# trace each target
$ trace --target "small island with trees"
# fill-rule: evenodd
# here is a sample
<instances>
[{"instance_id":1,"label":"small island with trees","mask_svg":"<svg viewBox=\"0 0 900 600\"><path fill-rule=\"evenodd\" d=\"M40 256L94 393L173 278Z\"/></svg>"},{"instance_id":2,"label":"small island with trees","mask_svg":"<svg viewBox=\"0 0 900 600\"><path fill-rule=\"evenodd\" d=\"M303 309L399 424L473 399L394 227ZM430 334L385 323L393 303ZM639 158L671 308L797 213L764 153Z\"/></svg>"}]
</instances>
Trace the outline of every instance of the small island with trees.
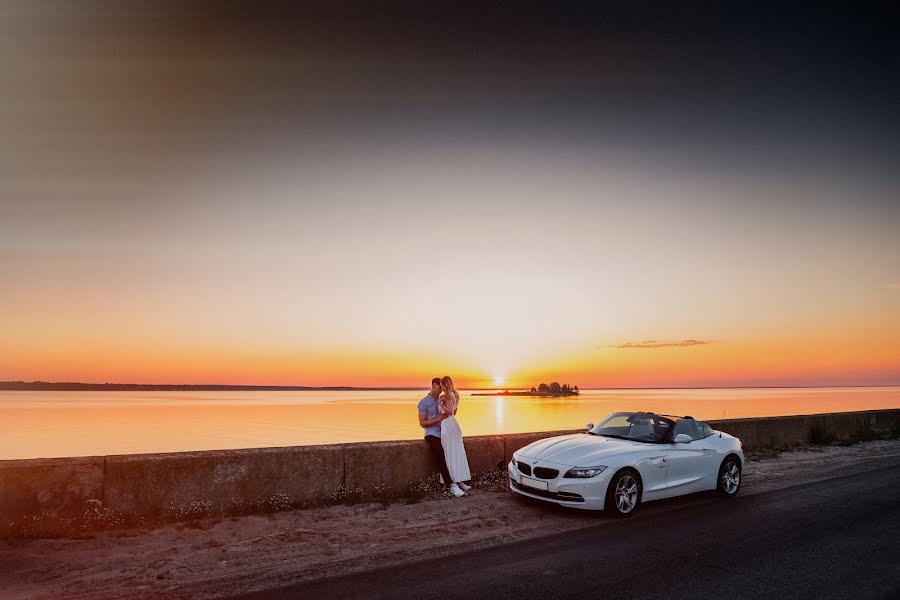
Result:
<instances>
[{"instance_id":1,"label":"small island with trees","mask_svg":"<svg viewBox=\"0 0 900 600\"><path fill-rule=\"evenodd\" d=\"M542 383L538 387L533 387L528 391L512 391L505 390L487 393L473 393L472 396L517 396L540 397L550 397L577 396L580 392L578 386L571 386L567 384L560 385L557 381L550 384Z\"/></svg>"}]
</instances>

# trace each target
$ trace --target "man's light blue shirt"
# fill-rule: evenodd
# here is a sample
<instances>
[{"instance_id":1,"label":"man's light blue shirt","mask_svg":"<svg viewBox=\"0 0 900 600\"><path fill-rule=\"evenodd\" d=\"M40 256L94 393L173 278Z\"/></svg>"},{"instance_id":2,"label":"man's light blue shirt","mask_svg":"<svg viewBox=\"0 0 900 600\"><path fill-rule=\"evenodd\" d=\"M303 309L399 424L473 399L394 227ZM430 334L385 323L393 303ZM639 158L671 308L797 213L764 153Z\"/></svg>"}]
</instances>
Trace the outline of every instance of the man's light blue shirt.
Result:
<instances>
[{"instance_id":1,"label":"man's light blue shirt","mask_svg":"<svg viewBox=\"0 0 900 600\"><path fill-rule=\"evenodd\" d=\"M438 401L429 393L418 403L418 412L424 415L427 420L435 419L439 414L440 410ZM430 435L441 438L441 422L437 423L425 428L425 437Z\"/></svg>"}]
</instances>

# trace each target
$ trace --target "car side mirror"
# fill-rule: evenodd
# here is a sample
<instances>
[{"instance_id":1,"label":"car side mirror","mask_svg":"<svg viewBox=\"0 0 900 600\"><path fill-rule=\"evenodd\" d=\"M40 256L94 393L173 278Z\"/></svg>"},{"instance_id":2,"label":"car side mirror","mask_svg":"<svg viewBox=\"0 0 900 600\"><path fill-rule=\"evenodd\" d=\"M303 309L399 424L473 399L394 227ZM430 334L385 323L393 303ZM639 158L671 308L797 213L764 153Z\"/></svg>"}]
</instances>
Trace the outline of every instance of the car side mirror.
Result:
<instances>
[{"instance_id":1,"label":"car side mirror","mask_svg":"<svg viewBox=\"0 0 900 600\"><path fill-rule=\"evenodd\" d=\"M589 431L593 429L594 425L593 423L589 423L586 425L586 429Z\"/></svg>"},{"instance_id":2,"label":"car side mirror","mask_svg":"<svg viewBox=\"0 0 900 600\"><path fill-rule=\"evenodd\" d=\"M688 443L693 441L692 437L687 434L682 433L675 436L673 441L677 444Z\"/></svg>"}]
</instances>

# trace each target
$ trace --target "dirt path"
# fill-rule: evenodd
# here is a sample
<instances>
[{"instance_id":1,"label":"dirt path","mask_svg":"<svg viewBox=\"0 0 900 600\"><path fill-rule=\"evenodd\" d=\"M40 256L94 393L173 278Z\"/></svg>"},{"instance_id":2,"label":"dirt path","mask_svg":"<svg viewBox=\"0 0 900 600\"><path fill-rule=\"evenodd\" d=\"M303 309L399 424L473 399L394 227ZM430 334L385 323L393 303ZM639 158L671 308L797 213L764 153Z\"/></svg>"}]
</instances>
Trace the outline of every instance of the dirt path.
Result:
<instances>
[{"instance_id":1,"label":"dirt path","mask_svg":"<svg viewBox=\"0 0 900 600\"><path fill-rule=\"evenodd\" d=\"M573 510L520 498L509 491L479 488L463 499L451 499L439 493L414 503L372 504L284 512L271 515L235 518L200 527L168 526L146 532L102 533L92 538L3 542L0 548L0 596L5 600L65 598L72 599L209 598L282 586L293 583L462 552L467 548L501 544L604 523L604 514ZM748 462L741 494L755 494L796 484L900 462L900 440L870 442L848 447L824 447L784 454L777 458Z\"/></svg>"}]
</instances>

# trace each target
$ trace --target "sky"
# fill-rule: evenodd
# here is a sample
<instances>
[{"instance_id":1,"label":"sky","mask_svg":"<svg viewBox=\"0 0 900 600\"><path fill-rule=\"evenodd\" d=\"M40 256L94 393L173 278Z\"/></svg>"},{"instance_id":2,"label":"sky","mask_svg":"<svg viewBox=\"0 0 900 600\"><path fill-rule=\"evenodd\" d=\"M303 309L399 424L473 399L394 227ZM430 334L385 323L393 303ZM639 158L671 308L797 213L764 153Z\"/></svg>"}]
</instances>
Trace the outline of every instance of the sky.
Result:
<instances>
[{"instance_id":1,"label":"sky","mask_svg":"<svg viewBox=\"0 0 900 600\"><path fill-rule=\"evenodd\" d=\"M534 3L530 2L356 3L125 2L78 2L6 2L0 9L0 372L1 380L381 386L426 386L433 375L452 374L460 385L525 387L554 380L590 387L900 385L900 55L888 4L752 3L751 7L708 3Z\"/></svg>"}]
</instances>

